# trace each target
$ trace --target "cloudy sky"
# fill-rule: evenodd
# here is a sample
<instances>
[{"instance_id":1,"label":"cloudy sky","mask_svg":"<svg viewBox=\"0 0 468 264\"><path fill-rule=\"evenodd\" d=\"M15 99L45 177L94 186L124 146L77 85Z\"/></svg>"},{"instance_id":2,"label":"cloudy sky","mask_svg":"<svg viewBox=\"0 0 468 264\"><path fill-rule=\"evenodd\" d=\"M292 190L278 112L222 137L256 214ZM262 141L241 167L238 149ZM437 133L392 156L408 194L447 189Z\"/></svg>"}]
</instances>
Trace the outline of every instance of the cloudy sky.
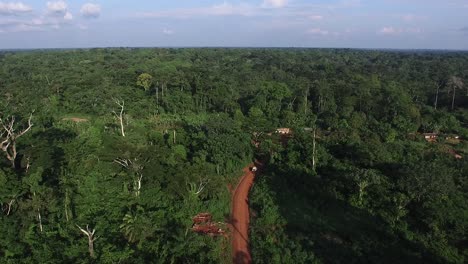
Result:
<instances>
[{"instance_id":1,"label":"cloudy sky","mask_svg":"<svg viewBox=\"0 0 468 264\"><path fill-rule=\"evenodd\" d=\"M11 48L61 48L84 47L135 46L191 46L308 47L385 48L468 49L468 0L243 0L96 0L50 1L36 0L6 1L0 0L0 49Z\"/></svg>"}]
</instances>

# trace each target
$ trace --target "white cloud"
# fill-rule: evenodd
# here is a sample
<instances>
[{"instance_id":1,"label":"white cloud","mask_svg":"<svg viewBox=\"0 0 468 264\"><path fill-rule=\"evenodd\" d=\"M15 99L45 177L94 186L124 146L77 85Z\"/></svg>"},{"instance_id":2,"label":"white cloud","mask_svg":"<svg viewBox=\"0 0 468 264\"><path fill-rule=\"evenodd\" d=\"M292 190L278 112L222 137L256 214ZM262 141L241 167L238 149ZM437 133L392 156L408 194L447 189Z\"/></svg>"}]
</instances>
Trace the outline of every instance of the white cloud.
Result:
<instances>
[{"instance_id":1,"label":"white cloud","mask_svg":"<svg viewBox=\"0 0 468 264\"><path fill-rule=\"evenodd\" d=\"M398 34L402 32L400 30L393 27L384 27L378 31L382 34L389 35Z\"/></svg>"},{"instance_id":2,"label":"white cloud","mask_svg":"<svg viewBox=\"0 0 468 264\"><path fill-rule=\"evenodd\" d=\"M32 11L32 7L29 6L24 4L21 2L0 2L0 15L18 15L22 13L27 13Z\"/></svg>"},{"instance_id":3,"label":"white cloud","mask_svg":"<svg viewBox=\"0 0 468 264\"><path fill-rule=\"evenodd\" d=\"M308 34L317 35L324 35L322 36L329 35L330 33L330 32L326 30L323 30L319 28L312 28L307 31Z\"/></svg>"},{"instance_id":4,"label":"white cloud","mask_svg":"<svg viewBox=\"0 0 468 264\"><path fill-rule=\"evenodd\" d=\"M82 6L80 11L82 15L83 16L87 18L95 18L99 17L101 12L101 8L99 5L90 3L87 3Z\"/></svg>"},{"instance_id":5,"label":"white cloud","mask_svg":"<svg viewBox=\"0 0 468 264\"><path fill-rule=\"evenodd\" d=\"M284 7L288 4L288 0L264 0L262 7L271 8L279 8Z\"/></svg>"},{"instance_id":6,"label":"white cloud","mask_svg":"<svg viewBox=\"0 0 468 264\"><path fill-rule=\"evenodd\" d=\"M43 28L28 24L20 24L10 29L9 32L24 32L37 31L41 31L45 30Z\"/></svg>"},{"instance_id":7,"label":"white cloud","mask_svg":"<svg viewBox=\"0 0 468 264\"><path fill-rule=\"evenodd\" d=\"M174 34L174 31L166 28L163 29L163 34L167 35L171 35Z\"/></svg>"},{"instance_id":8,"label":"white cloud","mask_svg":"<svg viewBox=\"0 0 468 264\"><path fill-rule=\"evenodd\" d=\"M206 15L207 14L216 15L248 15L252 13L253 11L253 7L247 4L244 4L234 5L230 3L224 2L223 4L214 6L205 10Z\"/></svg>"},{"instance_id":9,"label":"white cloud","mask_svg":"<svg viewBox=\"0 0 468 264\"><path fill-rule=\"evenodd\" d=\"M59 0L61 1L48 2L46 3L47 7L47 10L49 14L54 15L61 16L66 14L67 10L67 4L63 1Z\"/></svg>"},{"instance_id":10,"label":"white cloud","mask_svg":"<svg viewBox=\"0 0 468 264\"><path fill-rule=\"evenodd\" d=\"M258 8L249 4L242 4L234 5L225 1L223 4L216 5L208 7L192 8L188 8L186 9L182 8L164 11L159 11L142 13L136 14L137 17L156 18L170 18L185 19L193 17L208 16L232 16L236 15L243 16L249 16L257 14Z\"/></svg>"},{"instance_id":11,"label":"white cloud","mask_svg":"<svg viewBox=\"0 0 468 264\"><path fill-rule=\"evenodd\" d=\"M16 32L41 31L58 30L72 25L68 22L72 19L72 13L67 12L63 18L61 17L44 15L38 16L33 16L23 17L25 16L4 19L0 19L0 29L3 33Z\"/></svg>"},{"instance_id":12,"label":"white cloud","mask_svg":"<svg viewBox=\"0 0 468 264\"><path fill-rule=\"evenodd\" d=\"M66 12L66 13L63 18L65 19L63 20L69 20L67 21L73 20L73 16L70 12Z\"/></svg>"},{"instance_id":13,"label":"white cloud","mask_svg":"<svg viewBox=\"0 0 468 264\"><path fill-rule=\"evenodd\" d=\"M384 27L377 32L378 34L389 35L397 35L405 33L412 34L418 34L423 32L422 29L418 28L413 28L415 27L409 28L397 28L390 26L388 27Z\"/></svg>"},{"instance_id":14,"label":"white cloud","mask_svg":"<svg viewBox=\"0 0 468 264\"><path fill-rule=\"evenodd\" d=\"M52 23L38 18L33 18L35 19L27 20L20 19L6 20L0 21L0 29L3 33L14 32L40 31L43 31L49 29L55 25L57 25L56 23Z\"/></svg>"},{"instance_id":15,"label":"white cloud","mask_svg":"<svg viewBox=\"0 0 468 264\"><path fill-rule=\"evenodd\" d=\"M314 37L329 37L334 38L342 36L344 34L336 31L331 31L319 28L312 28L308 30L307 29L306 34L307 34Z\"/></svg>"}]
</instances>

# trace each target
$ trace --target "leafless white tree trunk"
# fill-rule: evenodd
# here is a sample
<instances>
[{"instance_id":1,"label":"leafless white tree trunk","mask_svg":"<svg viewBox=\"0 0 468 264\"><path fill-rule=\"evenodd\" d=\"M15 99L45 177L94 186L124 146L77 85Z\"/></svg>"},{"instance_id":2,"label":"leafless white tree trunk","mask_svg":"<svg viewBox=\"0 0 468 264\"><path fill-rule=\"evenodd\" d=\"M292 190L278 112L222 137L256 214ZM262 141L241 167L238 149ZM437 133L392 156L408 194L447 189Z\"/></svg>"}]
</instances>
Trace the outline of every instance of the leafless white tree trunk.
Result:
<instances>
[{"instance_id":1,"label":"leafless white tree trunk","mask_svg":"<svg viewBox=\"0 0 468 264\"><path fill-rule=\"evenodd\" d=\"M40 211L40 207L36 208L37 214L37 218L40 231L41 232L43 232L42 217ZM27 162L25 170L26 173L28 173L31 165L30 161L30 157L28 157L26 158ZM36 196L36 192L33 192L33 197L35 198Z\"/></svg>"},{"instance_id":2,"label":"leafless white tree trunk","mask_svg":"<svg viewBox=\"0 0 468 264\"><path fill-rule=\"evenodd\" d=\"M456 91L455 85L453 89L453 93L452 104L451 109L454 110L455 103Z\"/></svg>"},{"instance_id":3,"label":"leafless white tree trunk","mask_svg":"<svg viewBox=\"0 0 468 264\"><path fill-rule=\"evenodd\" d=\"M26 175L29 171L30 167L30 157L27 157L27 163L25 171Z\"/></svg>"},{"instance_id":4,"label":"leafless white tree trunk","mask_svg":"<svg viewBox=\"0 0 468 264\"><path fill-rule=\"evenodd\" d=\"M155 86L156 92L156 101L158 107L159 105L159 82L157 82Z\"/></svg>"},{"instance_id":5,"label":"leafless white tree trunk","mask_svg":"<svg viewBox=\"0 0 468 264\"><path fill-rule=\"evenodd\" d=\"M5 206L2 203L2 209L8 217L10 215L12 206L15 201L15 199L11 199Z\"/></svg>"},{"instance_id":6,"label":"leafless white tree trunk","mask_svg":"<svg viewBox=\"0 0 468 264\"><path fill-rule=\"evenodd\" d=\"M68 209L69 201L69 197L68 190L67 188L65 195L64 210L67 223L69 220L69 207Z\"/></svg>"},{"instance_id":7,"label":"leafless white tree trunk","mask_svg":"<svg viewBox=\"0 0 468 264\"><path fill-rule=\"evenodd\" d=\"M21 131L16 133L15 122L15 118L14 116L4 119L0 117L0 146L2 150L6 154L7 158L11 163L12 167L16 169L16 163L17 151L16 147L17 139L25 134L30 131L33 125L32 122L32 112L28 120L28 126Z\"/></svg>"},{"instance_id":8,"label":"leafless white tree trunk","mask_svg":"<svg viewBox=\"0 0 468 264\"><path fill-rule=\"evenodd\" d=\"M196 183L189 183L189 193L190 193L195 196L198 196L204 189L208 183L209 181L205 179L200 179L198 186Z\"/></svg>"},{"instance_id":9,"label":"leafless white tree trunk","mask_svg":"<svg viewBox=\"0 0 468 264\"><path fill-rule=\"evenodd\" d=\"M124 108L125 104L123 100L121 101L117 99L114 99L115 103L120 107L120 112L118 113L114 111L113 112L113 113L118 121L119 119L121 130L121 134L124 138L125 137L124 124L124 117L123 112L124 114Z\"/></svg>"},{"instance_id":10,"label":"leafless white tree trunk","mask_svg":"<svg viewBox=\"0 0 468 264\"><path fill-rule=\"evenodd\" d=\"M455 105L456 91L457 89L461 89L464 85L464 84L461 78L455 76L451 76L449 82L452 87L453 91L452 89L453 96L452 94L452 104L451 109L454 110Z\"/></svg>"},{"instance_id":11,"label":"leafless white tree trunk","mask_svg":"<svg viewBox=\"0 0 468 264\"><path fill-rule=\"evenodd\" d=\"M77 226L83 234L85 234L88 238L88 248L90 256L93 258L95 257L94 248L94 241L99 237L94 237L95 231L97 230L93 229L92 231L90 230L88 225L86 225L86 230L77 225Z\"/></svg>"},{"instance_id":12,"label":"leafless white tree trunk","mask_svg":"<svg viewBox=\"0 0 468 264\"><path fill-rule=\"evenodd\" d=\"M441 85L442 84L437 84L436 95L434 105L434 109L437 110L438 102L439 92Z\"/></svg>"},{"instance_id":13,"label":"leafless white tree trunk","mask_svg":"<svg viewBox=\"0 0 468 264\"><path fill-rule=\"evenodd\" d=\"M136 178L135 176L134 184L135 196L138 197L139 197L142 184L142 180L143 176L141 173L136 173L138 174Z\"/></svg>"},{"instance_id":14,"label":"leafless white tree trunk","mask_svg":"<svg viewBox=\"0 0 468 264\"><path fill-rule=\"evenodd\" d=\"M51 81L50 83L49 79L47 75L44 75L46 79L48 85L50 86L51 85Z\"/></svg>"},{"instance_id":15,"label":"leafless white tree trunk","mask_svg":"<svg viewBox=\"0 0 468 264\"><path fill-rule=\"evenodd\" d=\"M135 194L136 197L139 197L142 185L142 180L143 176L142 171L145 167L139 163L137 158L136 157L133 161L129 159L125 159L117 158L118 159L114 159L114 163L116 163L127 169L131 168L133 172L133 187Z\"/></svg>"},{"instance_id":16,"label":"leafless white tree trunk","mask_svg":"<svg viewBox=\"0 0 468 264\"><path fill-rule=\"evenodd\" d=\"M41 215L40 210L41 209L37 208L37 217L39 226L40 232L43 232L42 219ZM36 194L34 191L33 195L36 196Z\"/></svg>"}]
</instances>

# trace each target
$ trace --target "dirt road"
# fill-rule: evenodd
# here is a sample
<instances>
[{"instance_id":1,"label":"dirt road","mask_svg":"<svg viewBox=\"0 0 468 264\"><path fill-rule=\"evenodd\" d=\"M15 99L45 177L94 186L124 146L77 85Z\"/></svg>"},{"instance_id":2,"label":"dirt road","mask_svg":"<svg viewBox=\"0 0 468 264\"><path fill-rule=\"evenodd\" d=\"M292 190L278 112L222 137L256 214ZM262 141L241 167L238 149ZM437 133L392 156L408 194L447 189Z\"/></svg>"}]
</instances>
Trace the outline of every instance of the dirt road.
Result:
<instances>
[{"instance_id":1,"label":"dirt road","mask_svg":"<svg viewBox=\"0 0 468 264\"><path fill-rule=\"evenodd\" d=\"M231 223L232 229L232 249L233 263L238 264L244 264L252 262L249 250L249 241L248 239L249 223L250 218L249 213L248 197L249 191L254 181L255 175L250 169L254 165L253 163L243 169L244 173L240 181L233 194L232 201ZM258 168L260 164L255 164Z\"/></svg>"}]
</instances>

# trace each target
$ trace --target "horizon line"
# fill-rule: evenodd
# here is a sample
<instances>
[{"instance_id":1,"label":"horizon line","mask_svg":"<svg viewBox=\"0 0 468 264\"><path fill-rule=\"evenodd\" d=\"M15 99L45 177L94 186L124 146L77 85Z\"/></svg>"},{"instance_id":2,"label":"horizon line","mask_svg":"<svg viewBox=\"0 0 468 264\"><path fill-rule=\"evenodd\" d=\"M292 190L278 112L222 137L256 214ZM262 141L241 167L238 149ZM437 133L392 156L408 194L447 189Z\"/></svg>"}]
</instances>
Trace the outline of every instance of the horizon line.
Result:
<instances>
[{"instance_id":1,"label":"horizon line","mask_svg":"<svg viewBox=\"0 0 468 264\"><path fill-rule=\"evenodd\" d=\"M340 50L367 50L390 51L432 51L455 52L468 52L468 49L435 48L375 48L369 47L365 48L347 47L328 47L296 46L218 46L214 45L212 46L206 45L208 46L101 46L79 47L53 47L43 48L39 47L35 48L0 48L0 52L7 51L28 51L51 50L78 50L101 49L211 49L209 48L216 49L317 49Z\"/></svg>"}]
</instances>

